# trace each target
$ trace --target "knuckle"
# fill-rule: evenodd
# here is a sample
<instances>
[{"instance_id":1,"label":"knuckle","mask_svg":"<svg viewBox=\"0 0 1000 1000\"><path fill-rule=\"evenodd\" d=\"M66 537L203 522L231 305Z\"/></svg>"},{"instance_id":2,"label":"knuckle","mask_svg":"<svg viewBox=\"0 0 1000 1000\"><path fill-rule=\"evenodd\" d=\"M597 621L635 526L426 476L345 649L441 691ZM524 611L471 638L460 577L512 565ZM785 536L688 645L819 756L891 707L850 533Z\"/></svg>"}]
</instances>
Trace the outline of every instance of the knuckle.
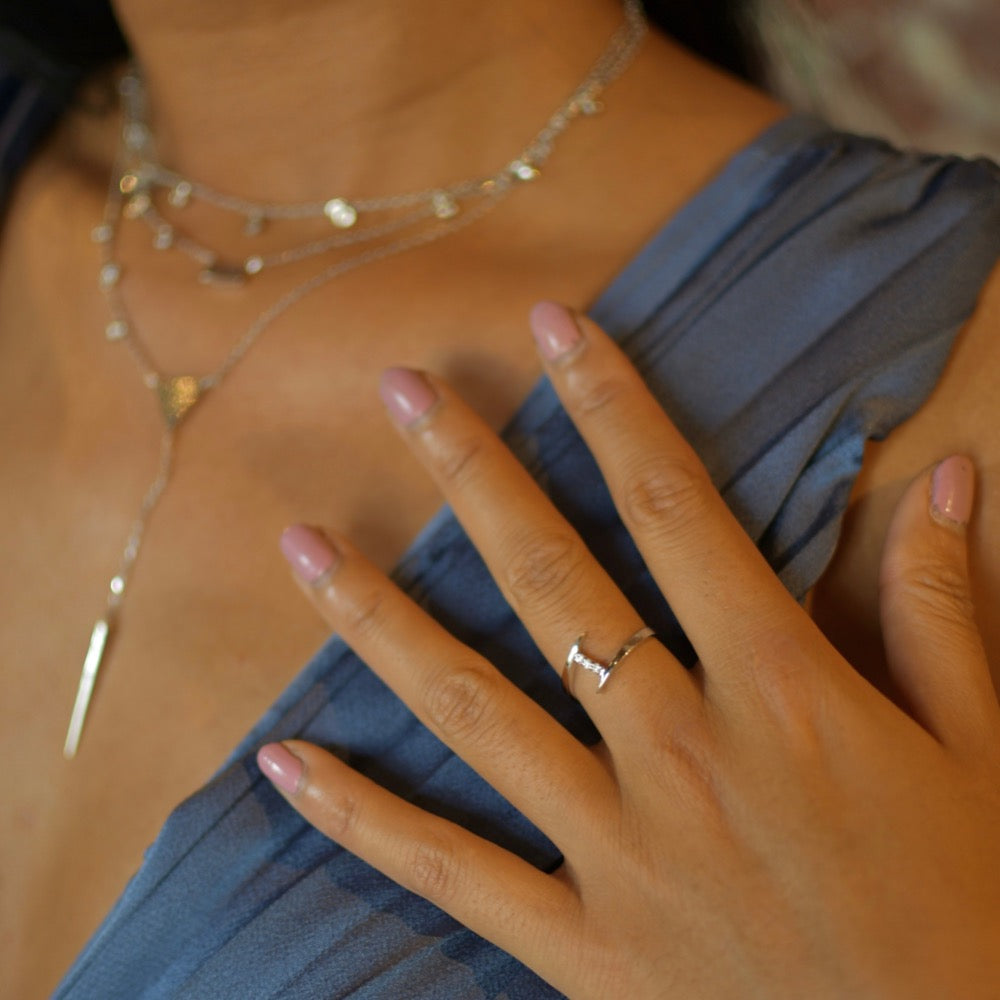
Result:
<instances>
[{"instance_id":1,"label":"knuckle","mask_svg":"<svg viewBox=\"0 0 1000 1000\"><path fill-rule=\"evenodd\" d=\"M439 904L445 904L454 896L461 881L461 865L452 844L439 838L421 840L413 845L406 866L410 879L410 887L421 896Z\"/></svg>"},{"instance_id":2,"label":"knuckle","mask_svg":"<svg viewBox=\"0 0 1000 1000\"><path fill-rule=\"evenodd\" d=\"M435 466L443 483L452 488L460 488L475 479L482 464L481 459L485 449L485 442L481 436L471 436L452 441L435 456Z\"/></svg>"},{"instance_id":3,"label":"knuckle","mask_svg":"<svg viewBox=\"0 0 1000 1000\"><path fill-rule=\"evenodd\" d=\"M322 812L322 821L317 824L327 836L339 843L343 843L350 838L357 827L360 814L360 806L356 797L348 793L328 794L324 799L321 806Z\"/></svg>"},{"instance_id":4,"label":"knuckle","mask_svg":"<svg viewBox=\"0 0 1000 1000\"><path fill-rule=\"evenodd\" d=\"M904 566L890 582L894 585L896 599L915 612L924 620L948 624L974 620L974 607L966 576L961 568L943 563L934 565L922 564Z\"/></svg>"},{"instance_id":5,"label":"knuckle","mask_svg":"<svg viewBox=\"0 0 1000 1000\"><path fill-rule=\"evenodd\" d=\"M819 726L825 710L827 688L822 679L826 673L810 654L810 650L799 637L781 629L767 629L758 634L748 636L744 644L745 676L752 687L755 703L763 706L773 723L787 736L793 735L802 746L816 746Z\"/></svg>"},{"instance_id":6,"label":"knuckle","mask_svg":"<svg viewBox=\"0 0 1000 1000\"><path fill-rule=\"evenodd\" d=\"M625 475L622 490L624 514L633 524L646 528L658 525L670 524L673 529L683 529L686 525L695 523L707 514L711 487L706 473L696 463L671 456L648 456Z\"/></svg>"},{"instance_id":7,"label":"knuckle","mask_svg":"<svg viewBox=\"0 0 1000 1000\"><path fill-rule=\"evenodd\" d=\"M627 395L630 389L629 383L621 377L605 376L596 378L582 386L577 397L575 409L581 414L588 416L606 410L608 406L614 404Z\"/></svg>"},{"instance_id":8,"label":"knuckle","mask_svg":"<svg viewBox=\"0 0 1000 1000\"><path fill-rule=\"evenodd\" d=\"M378 590L372 590L361 594L351 596L345 600L340 610L342 629L353 638L369 638L378 634L384 624L384 594Z\"/></svg>"},{"instance_id":9,"label":"knuckle","mask_svg":"<svg viewBox=\"0 0 1000 1000\"><path fill-rule=\"evenodd\" d=\"M481 739L486 729L487 714L493 700L484 667L468 666L461 668L444 670L429 684L425 697L428 719L444 738L446 742L455 741L467 741L474 733Z\"/></svg>"},{"instance_id":10,"label":"knuckle","mask_svg":"<svg viewBox=\"0 0 1000 1000\"><path fill-rule=\"evenodd\" d=\"M568 583L576 578L582 565L583 555L581 543L569 534L557 534L547 533L543 535L536 534L520 539L506 563L505 578L508 593L515 605L537 607L540 603L550 601L564 589Z\"/></svg>"},{"instance_id":11,"label":"knuckle","mask_svg":"<svg viewBox=\"0 0 1000 1000\"><path fill-rule=\"evenodd\" d=\"M716 807L721 800L720 779L717 750L708 725L703 718L689 717L685 719L673 715L658 730L654 741L655 753L650 756L650 760L658 770L662 771L664 762L672 780L683 792L684 797L688 802L713 803ZM662 775L657 775L657 783L663 782Z\"/></svg>"}]
</instances>

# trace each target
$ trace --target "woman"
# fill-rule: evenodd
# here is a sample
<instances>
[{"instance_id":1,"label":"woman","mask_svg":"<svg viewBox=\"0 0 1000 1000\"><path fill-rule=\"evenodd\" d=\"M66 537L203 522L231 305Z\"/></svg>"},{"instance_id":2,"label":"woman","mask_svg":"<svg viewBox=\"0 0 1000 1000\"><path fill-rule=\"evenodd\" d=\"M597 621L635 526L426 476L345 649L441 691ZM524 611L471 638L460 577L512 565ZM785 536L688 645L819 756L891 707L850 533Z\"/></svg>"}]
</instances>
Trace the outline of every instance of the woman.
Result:
<instances>
[{"instance_id":1,"label":"woman","mask_svg":"<svg viewBox=\"0 0 1000 1000\"><path fill-rule=\"evenodd\" d=\"M4 481L11 581L47 579L44 608L33 585L6 595L6 648L14 649L4 705L12 821L5 855L19 860L4 894L17 993L50 990L111 905L171 806L205 782L237 743L235 758L209 789L176 812L125 899L64 982L63 995L327 995L369 988L374 995L545 995L550 989L524 968L429 907L389 888L298 822L251 762L259 744L299 734L327 710L358 733L329 739L390 788L419 788L419 797L548 867L559 863L550 843L412 729L404 741L351 716L382 696L358 673L327 671L351 682L335 699L310 673L242 743L241 739L326 633L283 579L266 539L296 520L339 528L383 570L391 566L439 503L437 491L383 418L375 389L381 371L393 365L438 372L495 428L505 424L542 369L521 318L540 297L590 304L673 214L784 112L654 36L607 91L605 113L567 127L537 180L512 190L488 216L429 245L357 267L296 301L184 421L175 467L149 526L74 762L58 755L86 638L154 465L161 418L123 345L107 337L108 304L94 285L104 250L87 238L102 213L120 128L116 115L69 114L20 179L6 219L1 328L6 339ZM333 195L420 190L505 165L587 73L622 19L615 3L559 7L374 4L165 6L137 0L117 10L146 82L159 157L186 175L254 202L300 203ZM840 558L816 596L816 612L842 635L871 631L879 543L902 484L946 453L967 452L987 474L995 450L987 387L968 393L970 370L987 386L995 371L990 299L966 330L933 399L866 464ZM199 287L185 255L155 248L139 218L120 223L121 294L160 372L212 372L263 312L317 271L311 258L261 274L241 287ZM946 301L930 328L946 333L969 309L988 266L997 201L989 170L980 167L947 257L963 265L917 307ZM508 665L581 735L589 730L524 643L493 623L471 622L483 648ZM229 215L204 202L172 206L156 205L229 257L242 258L249 239ZM793 166L803 194L814 188L808 134L754 147L737 169L774 163L769 188L783 187ZM874 398L900 402L858 428L884 431L920 401L907 363L905 387L867 379L849 419L871 413ZM664 672L649 641L624 660L601 699ZM975 515L976 595L992 596L983 557L996 537L996 511L988 499ZM560 989L605 992L614 969L598 962L593 983L520 952ZM263 255L314 236L314 222L267 225L255 245ZM627 635L603 635L582 611L583 653L607 661ZM392 405L417 415L411 376L397 375L385 386ZM646 581L634 594L642 619L670 628ZM631 268L602 313L625 328ZM955 173L929 164L924 193L951 192ZM585 505L600 489L588 468L565 489ZM816 521L811 502L782 504L756 536L800 510ZM582 666L571 681L601 730L607 726L581 683L591 679ZM739 546L713 522L712 542L738 567ZM301 563L314 535L286 536L286 549ZM454 577L474 607L493 608L475 595L466 570ZM865 146L845 154L844 167L886 154ZM841 425L835 419L813 450L826 457ZM911 198L903 217L923 220L924 198ZM953 463L944 477L958 498L963 480ZM755 568L745 570L753 592L766 589ZM559 338L550 309L540 335ZM642 433L669 434L652 415ZM788 495L810 485L800 467ZM889 320L909 328L897 300ZM461 435L485 433L461 416ZM560 946L577 970L588 962ZM842 492L851 475L827 477Z\"/></svg>"}]
</instances>

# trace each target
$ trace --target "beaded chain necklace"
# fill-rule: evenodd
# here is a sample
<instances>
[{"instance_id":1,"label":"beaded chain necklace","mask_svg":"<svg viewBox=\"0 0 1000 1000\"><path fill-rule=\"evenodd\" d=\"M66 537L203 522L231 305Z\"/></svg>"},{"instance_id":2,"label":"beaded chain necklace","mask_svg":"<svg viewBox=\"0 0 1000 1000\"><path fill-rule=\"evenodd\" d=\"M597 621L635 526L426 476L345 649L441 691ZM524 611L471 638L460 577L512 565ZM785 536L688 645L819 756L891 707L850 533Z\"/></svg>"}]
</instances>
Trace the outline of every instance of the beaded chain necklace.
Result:
<instances>
[{"instance_id":1,"label":"beaded chain necklace","mask_svg":"<svg viewBox=\"0 0 1000 1000\"><path fill-rule=\"evenodd\" d=\"M250 201L217 191L158 162L142 79L137 69L130 69L119 83L123 124L102 221L91 233L100 250L99 284L110 310L104 336L127 349L145 385L155 396L163 422L158 471L145 493L127 538L117 571L109 583L105 610L92 629L64 747L66 759L76 755L98 673L120 615L129 579L137 559L147 524L172 476L177 430L192 409L208 392L216 390L269 326L313 291L358 268L431 243L460 230L482 217L517 185L537 180L557 138L577 119L600 113L602 92L632 61L647 29L639 0L624 0L625 19L591 70L523 150L494 173L436 188L379 197L348 199L337 194L321 201L290 204ZM120 292L129 270L116 254L122 223L135 220L151 228L153 245L159 252L178 251L195 261L198 280L207 285L237 285L250 281L262 271L355 247L355 252L331 262L281 295L248 325L218 367L206 374L168 374L155 368ZM184 207L196 200L241 217L243 234L250 240L272 224L298 220L327 220L332 234L268 254L249 252L238 260L229 259L182 229ZM163 208L179 221L169 222Z\"/></svg>"}]
</instances>

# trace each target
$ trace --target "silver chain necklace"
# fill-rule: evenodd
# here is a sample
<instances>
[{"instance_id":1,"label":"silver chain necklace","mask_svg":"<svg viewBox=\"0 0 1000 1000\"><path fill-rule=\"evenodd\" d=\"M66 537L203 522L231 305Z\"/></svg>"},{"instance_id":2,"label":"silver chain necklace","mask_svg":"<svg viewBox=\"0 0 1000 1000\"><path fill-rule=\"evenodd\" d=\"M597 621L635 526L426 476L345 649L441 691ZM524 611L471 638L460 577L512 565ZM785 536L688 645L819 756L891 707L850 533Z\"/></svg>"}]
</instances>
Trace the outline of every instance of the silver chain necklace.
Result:
<instances>
[{"instance_id":1,"label":"silver chain necklace","mask_svg":"<svg viewBox=\"0 0 1000 1000\"><path fill-rule=\"evenodd\" d=\"M216 390L269 326L313 291L358 268L430 244L481 219L514 186L537 178L559 135L578 117L599 113L601 92L630 64L647 29L639 0L625 0L625 20L586 77L518 156L493 174L432 189L375 198L349 200L338 196L315 202L294 204L258 203L220 193L159 164L153 153L152 133L145 119L145 97L138 74L131 70L122 80L123 127L102 220L91 234L100 249L99 283L111 315L104 332L108 340L121 343L129 353L146 387L154 393L163 422L158 471L145 493L128 535L117 571L109 583L105 610L92 629L64 746L66 759L76 754L100 666L109 647L148 522L172 477L177 429L194 406L211 390ZM179 249L201 265L200 279L211 283L243 280L263 269L347 247L364 247L351 256L342 257L290 288L251 322L216 369L203 375L169 375L155 368L121 296L121 284L128 272L115 253L122 221L142 218L154 231L154 246L160 250ZM179 233L154 204L158 189L166 189L166 201L177 211L195 199L244 217L244 232L252 237L267 223L325 217L338 232L331 237L293 247L268 257L250 254L237 264L223 262L219 255L193 238Z\"/></svg>"}]
</instances>

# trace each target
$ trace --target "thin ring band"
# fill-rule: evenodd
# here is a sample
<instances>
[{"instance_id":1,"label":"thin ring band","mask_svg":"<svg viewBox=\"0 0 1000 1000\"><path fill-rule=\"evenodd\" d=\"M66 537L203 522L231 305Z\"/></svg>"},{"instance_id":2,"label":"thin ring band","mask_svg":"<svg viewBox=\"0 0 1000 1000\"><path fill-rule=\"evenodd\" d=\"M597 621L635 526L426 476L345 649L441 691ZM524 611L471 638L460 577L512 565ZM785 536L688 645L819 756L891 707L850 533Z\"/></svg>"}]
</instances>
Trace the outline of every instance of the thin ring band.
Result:
<instances>
[{"instance_id":1,"label":"thin ring band","mask_svg":"<svg viewBox=\"0 0 1000 1000\"><path fill-rule=\"evenodd\" d=\"M569 684L569 673L575 665L580 665L584 669L597 675L599 679L597 689L599 693L608 681L612 672L625 658L631 652L645 641L655 636L654 629L647 627L642 627L631 636L622 644L609 662L605 664L589 656L582 651L581 646L586 636L582 633L571 647L567 656L562 673L563 684L568 693L573 694Z\"/></svg>"}]
</instances>

